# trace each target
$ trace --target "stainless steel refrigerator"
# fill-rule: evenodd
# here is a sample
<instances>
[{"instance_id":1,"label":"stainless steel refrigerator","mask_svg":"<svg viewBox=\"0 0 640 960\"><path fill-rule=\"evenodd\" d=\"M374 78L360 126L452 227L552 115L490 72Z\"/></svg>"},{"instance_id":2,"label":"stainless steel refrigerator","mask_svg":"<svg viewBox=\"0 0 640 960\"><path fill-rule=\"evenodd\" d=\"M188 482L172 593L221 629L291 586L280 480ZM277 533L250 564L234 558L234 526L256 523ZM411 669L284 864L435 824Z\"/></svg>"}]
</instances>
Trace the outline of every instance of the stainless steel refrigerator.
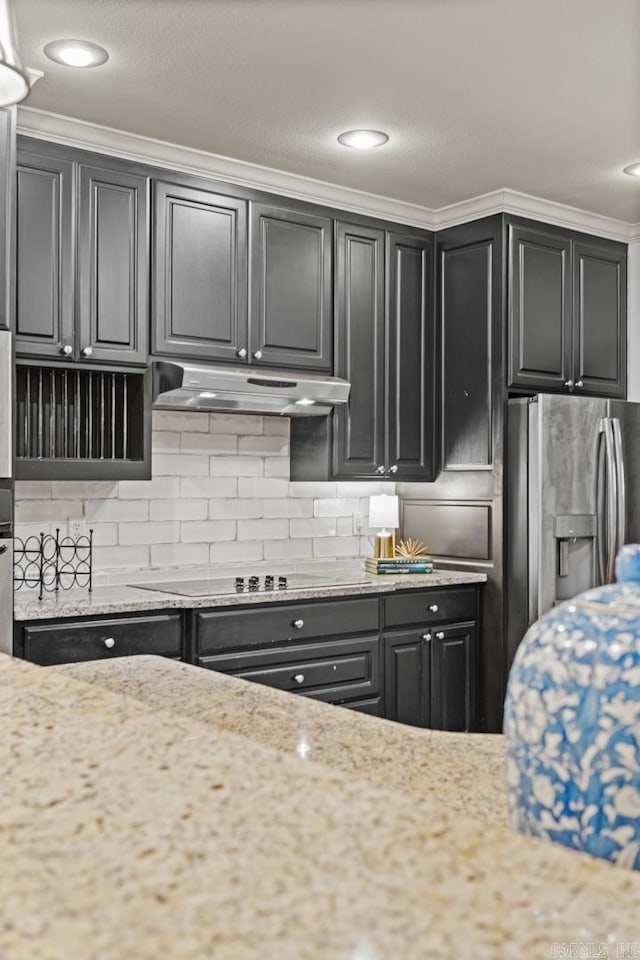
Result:
<instances>
[{"instance_id":1,"label":"stainless steel refrigerator","mask_svg":"<svg viewBox=\"0 0 640 960\"><path fill-rule=\"evenodd\" d=\"M584 397L543 395L508 401L507 592L509 662L528 626L556 603L572 597L590 587L614 581L614 559L622 543L640 542L640 404Z\"/></svg>"}]
</instances>

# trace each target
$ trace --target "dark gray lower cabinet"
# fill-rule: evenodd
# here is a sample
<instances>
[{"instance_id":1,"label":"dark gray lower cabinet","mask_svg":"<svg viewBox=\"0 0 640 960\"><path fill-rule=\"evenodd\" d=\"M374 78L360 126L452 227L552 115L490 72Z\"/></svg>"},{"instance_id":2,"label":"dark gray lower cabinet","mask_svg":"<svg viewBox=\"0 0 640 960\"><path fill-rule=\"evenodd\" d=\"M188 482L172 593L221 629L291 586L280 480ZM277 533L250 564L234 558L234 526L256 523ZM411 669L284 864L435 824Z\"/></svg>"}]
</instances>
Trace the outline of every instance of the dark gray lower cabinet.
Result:
<instances>
[{"instance_id":1,"label":"dark gray lower cabinet","mask_svg":"<svg viewBox=\"0 0 640 960\"><path fill-rule=\"evenodd\" d=\"M415 630L384 635L385 716L396 721L422 727L452 731L467 731L476 727L476 623L466 623L449 626Z\"/></svg>"},{"instance_id":2,"label":"dark gray lower cabinet","mask_svg":"<svg viewBox=\"0 0 640 960\"><path fill-rule=\"evenodd\" d=\"M383 638L384 647L385 693L385 716L396 721L427 728L430 724L430 672L431 668L430 645L427 633L415 630L388 635Z\"/></svg>"},{"instance_id":3,"label":"dark gray lower cabinet","mask_svg":"<svg viewBox=\"0 0 640 960\"><path fill-rule=\"evenodd\" d=\"M374 636L280 645L275 648L247 651L236 651L219 655L199 657L197 664L248 680L333 703L337 703L375 695L379 692L379 668L378 635Z\"/></svg>"},{"instance_id":4,"label":"dark gray lower cabinet","mask_svg":"<svg viewBox=\"0 0 640 960\"><path fill-rule=\"evenodd\" d=\"M140 654L155 654L189 661L201 667L414 726L459 731L477 729L477 641L478 589L472 585L453 588L408 591L385 598L378 596L343 598L178 612L160 611L138 615L17 623L15 630L15 654L35 663L49 665Z\"/></svg>"},{"instance_id":5,"label":"dark gray lower cabinet","mask_svg":"<svg viewBox=\"0 0 640 960\"><path fill-rule=\"evenodd\" d=\"M431 651L431 682L430 727L450 731L464 731L473 729L476 725L477 703L476 665L477 649L476 623L464 623L432 630Z\"/></svg>"},{"instance_id":6,"label":"dark gray lower cabinet","mask_svg":"<svg viewBox=\"0 0 640 960\"><path fill-rule=\"evenodd\" d=\"M133 616L77 620L18 623L15 630L15 655L44 666L142 654L153 654L184 660L182 614L160 612L142 616Z\"/></svg>"}]
</instances>

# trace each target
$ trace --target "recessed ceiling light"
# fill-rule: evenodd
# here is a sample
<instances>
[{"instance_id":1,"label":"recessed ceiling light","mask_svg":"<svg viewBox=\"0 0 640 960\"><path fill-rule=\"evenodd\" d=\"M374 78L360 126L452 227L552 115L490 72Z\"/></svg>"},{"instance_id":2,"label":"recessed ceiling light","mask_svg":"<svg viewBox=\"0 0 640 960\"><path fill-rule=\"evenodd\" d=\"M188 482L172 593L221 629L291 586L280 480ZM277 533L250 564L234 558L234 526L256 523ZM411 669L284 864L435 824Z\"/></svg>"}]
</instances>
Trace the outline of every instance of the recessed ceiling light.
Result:
<instances>
[{"instance_id":1,"label":"recessed ceiling light","mask_svg":"<svg viewBox=\"0 0 640 960\"><path fill-rule=\"evenodd\" d=\"M45 45L44 52L49 59L67 66L82 68L99 66L108 60L108 53L104 48L91 42L72 39L62 39L53 41Z\"/></svg>"},{"instance_id":2,"label":"recessed ceiling light","mask_svg":"<svg viewBox=\"0 0 640 960\"><path fill-rule=\"evenodd\" d=\"M633 176L640 177L640 162L636 162L623 168L623 173Z\"/></svg>"},{"instance_id":3,"label":"recessed ceiling light","mask_svg":"<svg viewBox=\"0 0 640 960\"><path fill-rule=\"evenodd\" d=\"M387 134L381 131L361 129L342 132L337 139L343 145L358 149L369 149L380 146L388 142L389 138Z\"/></svg>"}]
</instances>

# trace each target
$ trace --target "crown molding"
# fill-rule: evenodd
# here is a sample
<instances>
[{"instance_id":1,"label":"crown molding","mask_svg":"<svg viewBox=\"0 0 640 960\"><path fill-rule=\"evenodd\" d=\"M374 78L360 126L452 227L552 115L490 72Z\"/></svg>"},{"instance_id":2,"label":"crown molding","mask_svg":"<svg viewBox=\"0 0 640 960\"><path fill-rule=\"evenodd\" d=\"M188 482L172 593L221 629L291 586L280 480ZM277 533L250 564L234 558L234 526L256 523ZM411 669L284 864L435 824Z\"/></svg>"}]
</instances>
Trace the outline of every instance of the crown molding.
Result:
<instances>
[{"instance_id":1,"label":"crown molding","mask_svg":"<svg viewBox=\"0 0 640 960\"><path fill-rule=\"evenodd\" d=\"M260 165L179 145L28 107L18 107L17 130L19 134L118 157L150 165L179 170L189 174L215 178L247 187L368 216L376 217L424 229L434 229L434 211L428 208Z\"/></svg>"},{"instance_id":2,"label":"crown molding","mask_svg":"<svg viewBox=\"0 0 640 960\"><path fill-rule=\"evenodd\" d=\"M498 213L506 213L527 218L624 242L628 242L636 236L640 239L640 224L633 224L506 188L440 208L434 212L437 229L442 229L483 217Z\"/></svg>"},{"instance_id":3,"label":"crown molding","mask_svg":"<svg viewBox=\"0 0 640 960\"><path fill-rule=\"evenodd\" d=\"M176 144L29 107L19 107L17 129L20 134L156 166L175 169L194 175L217 178L238 185L424 229L441 229L498 213L508 213L624 242L640 241L640 223L632 224L506 188L435 209L362 191Z\"/></svg>"}]
</instances>

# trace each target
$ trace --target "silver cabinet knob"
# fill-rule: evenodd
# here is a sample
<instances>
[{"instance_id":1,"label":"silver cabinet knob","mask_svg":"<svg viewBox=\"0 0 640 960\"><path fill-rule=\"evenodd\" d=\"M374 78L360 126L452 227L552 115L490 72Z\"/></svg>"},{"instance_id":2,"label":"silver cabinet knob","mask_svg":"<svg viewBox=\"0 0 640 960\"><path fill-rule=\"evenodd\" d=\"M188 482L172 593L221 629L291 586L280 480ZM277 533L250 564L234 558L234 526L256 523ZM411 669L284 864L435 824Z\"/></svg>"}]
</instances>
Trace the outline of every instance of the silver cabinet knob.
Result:
<instances>
[{"instance_id":1,"label":"silver cabinet knob","mask_svg":"<svg viewBox=\"0 0 640 960\"><path fill-rule=\"evenodd\" d=\"M303 683L305 678L303 673L298 673L293 676L293 680L298 684L302 684Z\"/></svg>"},{"instance_id":2,"label":"silver cabinet knob","mask_svg":"<svg viewBox=\"0 0 640 960\"><path fill-rule=\"evenodd\" d=\"M262 350L258 350L253 353L253 358L257 360L261 360L263 356Z\"/></svg>"},{"instance_id":3,"label":"silver cabinet knob","mask_svg":"<svg viewBox=\"0 0 640 960\"><path fill-rule=\"evenodd\" d=\"M571 392L574 388L574 382L572 379L568 379L570 380L565 381L564 386Z\"/></svg>"},{"instance_id":4,"label":"silver cabinet knob","mask_svg":"<svg viewBox=\"0 0 640 960\"><path fill-rule=\"evenodd\" d=\"M380 465L375 468L375 473L381 475L385 474L385 467L384 465Z\"/></svg>"},{"instance_id":5,"label":"silver cabinet knob","mask_svg":"<svg viewBox=\"0 0 640 960\"><path fill-rule=\"evenodd\" d=\"M112 638L106 638L104 641L104 646L108 649L112 649L115 645L115 640Z\"/></svg>"},{"instance_id":6,"label":"silver cabinet knob","mask_svg":"<svg viewBox=\"0 0 640 960\"><path fill-rule=\"evenodd\" d=\"M301 618L293 620L292 622L292 626L293 626L297 629L302 629L304 626L304 620Z\"/></svg>"},{"instance_id":7,"label":"silver cabinet knob","mask_svg":"<svg viewBox=\"0 0 640 960\"><path fill-rule=\"evenodd\" d=\"M239 358L244 359L247 357L247 349L243 347L239 349L238 349L236 353Z\"/></svg>"},{"instance_id":8,"label":"silver cabinet knob","mask_svg":"<svg viewBox=\"0 0 640 960\"><path fill-rule=\"evenodd\" d=\"M90 346L88 346L83 348L81 352L83 357L89 357L91 356L93 352L93 348Z\"/></svg>"},{"instance_id":9,"label":"silver cabinet knob","mask_svg":"<svg viewBox=\"0 0 640 960\"><path fill-rule=\"evenodd\" d=\"M440 631L436 633L436 639L440 640L444 639L445 635L444 632Z\"/></svg>"},{"instance_id":10,"label":"silver cabinet knob","mask_svg":"<svg viewBox=\"0 0 640 960\"><path fill-rule=\"evenodd\" d=\"M424 633L421 638L423 642L427 642L431 641L432 637L431 633Z\"/></svg>"},{"instance_id":11,"label":"silver cabinet knob","mask_svg":"<svg viewBox=\"0 0 640 960\"><path fill-rule=\"evenodd\" d=\"M584 387L584 383L582 379L580 379L575 383L576 388L581 389Z\"/></svg>"},{"instance_id":12,"label":"silver cabinet knob","mask_svg":"<svg viewBox=\"0 0 640 960\"><path fill-rule=\"evenodd\" d=\"M430 604L428 610L435 613L438 612L439 608L438 604Z\"/></svg>"},{"instance_id":13,"label":"silver cabinet knob","mask_svg":"<svg viewBox=\"0 0 640 960\"><path fill-rule=\"evenodd\" d=\"M61 347L61 353L65 356L71 356L73 352L73 347L70 345L65 345Z\"/></svg>"},{"instance_id":14,"label":"silver cabinet knob","mask_svg":"<svg viewBox=\"0 0 640 960\"><path fill-rule=\"evenodd\" d=\"M396 474L398 471L398 466L394 464L390 467L388 472L391 474Z\"/></svg>"}]
</instances>

